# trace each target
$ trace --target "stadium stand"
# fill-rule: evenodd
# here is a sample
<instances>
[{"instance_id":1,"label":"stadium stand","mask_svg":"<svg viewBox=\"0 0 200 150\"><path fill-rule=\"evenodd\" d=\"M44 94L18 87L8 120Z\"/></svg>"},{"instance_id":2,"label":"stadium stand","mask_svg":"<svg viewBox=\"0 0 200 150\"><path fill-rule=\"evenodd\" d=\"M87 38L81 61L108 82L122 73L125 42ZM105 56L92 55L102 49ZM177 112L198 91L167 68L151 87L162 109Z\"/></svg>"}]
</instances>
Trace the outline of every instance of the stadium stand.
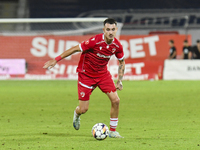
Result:
<instances>
[{"instance_id":1,"label":"stadium stand","mask_svg":"<svg viewBox=\"0 0 200 150\"><path fill-rule=\"evenodd\" d=\"M191 31L194 30L199 29L200 23L200 9L196 6L198 6L196 1L178 0L161 2L154 0L150 2L146 0L141 0L140 2L134 1L116 1L114 5L111 6L106 0L97 1L89 0L80 1L82 0L47 0L7 0L0 0L0 17L4 19L1 12L9 14L13 18L64 18L73 17L71 18L80 17L111 17L124 24L123 27L122 34L147 34L152 31L165 31L169 32L177 30L178 33L182 34L189 33L189 34L197 33L197 31ZM4 32L6 28L13 28L13 30L21 30L25 29L32 30L71 30L79 28L85 24L81 24L63 23L58 26L48 23L50 24L35 24L27 25L29 24L11 25L6 24L0 25L0 31L3 27ZM6 7L1 3L9 3L9 8L11 9L6 8L6 11L2 11ZM196 37L193 42L195 44Z\"/></svg>"},{"instance_id":2,"label":"stadium stand","mask_svg":"<svg viewBox=\"0 0 200 150\"><path fill-rule=\"evenodd\" d=\"M9 1L0 1L0 18L15 18L18 16L16 16L18 1L11 1L7 0Z\"/></svg>"},{"instance_id":3,"label":"stadium stand","mask_svg":"<svg viewBox=\"0 0 200 150\"><path fill-rule=\"evenodd\" d=\"M16 18L17 16L17 12L16 14L17 10L18 2L17 0L11 0L6 1L0 1L0 18ZM13 25L5 24L1 24L0 27L0 29L9 30L13 30L14 28L14 26Z\"/></svg>"},{"instance_id":4,"label":"stadium stand","mask_svg":"<svg viewBox=\"0 0 200 150\"><path fill-rule=\"evenodd\" d=\"M81 5L77 2L80 2L77 0L56 0L58 1L52 0L47 0L49 1L43 0L37 1L33 0L29 0L30 18L46 18L69 17L73 17L78 15L81 11Z\"/></svg>"},{"instance_id":5,"label":"stadium stand","mask_svg":"<svg viewBox=\"0 0 200 150\"><path fill-rule=\"evenodd\" d=\"M197 3L189 3L185 0L182 1L178 0L173 1L173 3L163 2L159 2L154 0L150 2L143 0L139 2L135 1L116 1L115 5L111 5L104 0L99 1L87 0L83 1L77 0L56 0L58 1L50 0L47 1L43 0L37 1L33 0L29 0L29 6L30 18L52 18L59 17L57 18L68 17L110 17L115 18L118 22L122 22L124 25L123 29L146 29L179 28L191 27L192 28L198 28L200 24L200 9L193 9L198 8L194 5ZM192 9L188 9L191 7ZM144 3L141 2L144 1Z\"/></svg>"},{"instance_id":6,"label":"stadium stand","mask_svg":"<svg viewBox=\"0 0 200 150\"><path fill-rule=\"evenodd\" d=\"M28 15L27 11L28 7L26 2L28 1L24 0L0 0L0 18L24 18L28 17ZM14 24L0 24L0 31L10 31L23 29L23 26Z\"/></svg>"},{"instance_id":7,"label":"stadium stand","mask_svg":"<svg viewBox=\"0 0 200 150\"><path fill-rule=\"evenodd\" d=\"M79 0L47 0L49 1L43 0L0 0L0 18L47 18L88 17L111 17L124 24L122 32L125 34L147 34L152 31L171 31L178 30L179 33L183 33L188 32L185 30L199 29L200 21L200 9L197 9L195 2L189 2L185 0L176 0L172 3L160 2L154 0L150 2L143 0L139 2L135 1L127 1L123 2L123 6L121 1L116 1L115 5L109 6L111 5L105 1L107 0L97 1L87 0L83 1ZM32 25L24 24L17 25L9 24L0 24L0 31L13 30L22 30L26 29L31 30L58 30L67 30L76 29L85 24L75 24L65 23L59 24L59 27L49 23L50 24L30 24ZM176 9L173 7L177 7Z\"/></svg>"}]
</instances>

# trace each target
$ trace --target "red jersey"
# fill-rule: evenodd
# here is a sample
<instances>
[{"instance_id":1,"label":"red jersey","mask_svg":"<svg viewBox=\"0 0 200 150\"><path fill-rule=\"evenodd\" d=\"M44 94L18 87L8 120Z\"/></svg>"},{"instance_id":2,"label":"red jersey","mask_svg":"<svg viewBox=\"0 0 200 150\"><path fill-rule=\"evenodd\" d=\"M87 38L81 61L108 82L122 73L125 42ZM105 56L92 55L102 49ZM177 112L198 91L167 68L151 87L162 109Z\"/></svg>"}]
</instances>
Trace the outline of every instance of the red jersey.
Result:
<instances>
[{"instance_id":1,"label":"red jersey","mask_svg":"<svg viewBox=\"0 0 200 150\"><path fill-rule=\"evenodd\" d=\"M79 46L82 52L79 63L77 68L77 72L81 72L91 77L99 77L107 72L107 66L108 62L113 54L120 60L121 60L125 57L124 56L123 48L120 42L115 38L113 40L111 44L107 44L104 39L104 34L99 34L97 35L92 37L88 40L81 43Z\"/></svg>"}]
</instances>

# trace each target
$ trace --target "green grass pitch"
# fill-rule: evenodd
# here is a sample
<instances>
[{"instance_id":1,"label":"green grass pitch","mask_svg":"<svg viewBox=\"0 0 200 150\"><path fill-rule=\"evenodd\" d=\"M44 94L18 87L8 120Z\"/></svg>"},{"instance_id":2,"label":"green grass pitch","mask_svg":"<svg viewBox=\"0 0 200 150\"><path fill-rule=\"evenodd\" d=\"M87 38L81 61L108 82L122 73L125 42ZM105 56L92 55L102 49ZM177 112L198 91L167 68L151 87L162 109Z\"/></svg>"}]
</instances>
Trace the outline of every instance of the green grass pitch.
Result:
<instances>
[{"instance_id":1,"label":"green grass pitch","mask_svg":"<svg viewBox=\"0 0 200 150\"><path fill-rule=\"evenodd\" d=\"M119 122L117 130L125 139L114 139L108 138L102 141L98 141L93 138L91 134L91 130L93 125L99 122L103 122L109 126L109 120L110 102L105 94L102 93L98 88L92 93L90 102L89 111L85 114L81 116L81 126L79 131L74 130L72 124L73 112L78 103L77 96L77 81L60 80L48 81L9 81L0 81L0 150L16 150L20 149L45 150L68 150L72 149L77 150L142 150L199 150L200 148L200 87L200 81L123 81L124 88L123 91L119 91L120 100L120 109Z\"/></svg>"}]
</instances>

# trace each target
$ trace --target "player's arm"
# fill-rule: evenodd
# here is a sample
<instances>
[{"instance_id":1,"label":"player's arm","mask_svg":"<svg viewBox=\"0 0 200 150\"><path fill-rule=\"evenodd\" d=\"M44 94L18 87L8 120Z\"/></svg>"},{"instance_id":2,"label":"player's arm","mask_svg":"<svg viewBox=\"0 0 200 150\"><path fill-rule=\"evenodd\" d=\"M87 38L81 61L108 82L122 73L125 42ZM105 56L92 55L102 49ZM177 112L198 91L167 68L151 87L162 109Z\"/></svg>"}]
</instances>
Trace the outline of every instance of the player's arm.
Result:
<instances>
[{"instance_id":1,"label":"player's arm","mask_svg":"<svg viewBox=\"0 0 200 150\"><path fill-rule=\"evenodd\" d=\"M71 55L77 52L81 52L81 50L78 44L77 46L75 46L65 51L60 55L54 59L51 60L46 62L43 67L43 68L47 69L48 67L50 69L54 67L58 61L62 60L62 59Z\"/></svg>"},{"instance_id":2,"label":"player's arm","mask_svg":"<svg viewBox=\"0 0 200 150\"><path fill-rule=\"evenodd\" d=\"M177 52L175 50L173 54L171 57L172 58L174 58L175 57Z\"/></svg>"},{"instance_id":3,"label":"player's arm","mask_svg":"<svg viewBox=\"0 0 200 150\"><path fill-rule=\"evenodd\" d=\"M123 88L122 81L125 69L125 60L123 59L121 60L119 60L118 76L118 80L116 84L116 89L118 90L122 90Z\"/></svg>"},{"instance_id":4,"label":"player's arm","mask_svg":"<svg viewBox=\"0 0 200 150\"><path fill-rule=\"evenodd\" d=\"M174 51L172 55L173 56L169 56L169 59L173 59L176 55L176 51Z\"/></svg>"},{"instance_id":5,"label":"player's arm","mask_svg":"<svg viewBox=\"0 0 200 150\"><path fill-rule=\"evenodd\" d=\"M184 59L184 50L181 56L181 59Z\"/></svg>"},{"instance_id":6,"label":"player's arm","mask_svg":"<svg viewBox=\"0 0 200 150\"><path fill-rule=\"evenodd\" d=\"M192 59L192 51L190 51L189 50L188 59Z\"/></svg>"},{"instance_id":7,"label":"player's arm","mask_svg":"<svg viewBox=\"0 0 200 150\"><path fill-rule=\"evenodd\" d=\"M192 47L189 47L189 50L188 59L192 59L193 51Z\"/></svg>"}]
</instances>

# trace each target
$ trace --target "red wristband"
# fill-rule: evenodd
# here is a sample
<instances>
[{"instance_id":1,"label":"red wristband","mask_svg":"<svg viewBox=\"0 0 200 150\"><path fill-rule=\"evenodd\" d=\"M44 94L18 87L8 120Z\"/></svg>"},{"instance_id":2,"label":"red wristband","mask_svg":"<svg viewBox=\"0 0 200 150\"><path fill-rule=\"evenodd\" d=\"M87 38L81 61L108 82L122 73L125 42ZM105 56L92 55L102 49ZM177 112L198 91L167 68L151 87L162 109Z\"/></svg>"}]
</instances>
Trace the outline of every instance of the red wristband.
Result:
<instances>
[{"instance_id":1,"label":"red wristband","mask_svg":"<svg viewBox=\"0 0 200 150\"><path fill-rule=\"evenodd\" d=\"M55 59L57 62L63 59L62 58L60 55L55 58Z\"/></svg>"}]
</instances>

